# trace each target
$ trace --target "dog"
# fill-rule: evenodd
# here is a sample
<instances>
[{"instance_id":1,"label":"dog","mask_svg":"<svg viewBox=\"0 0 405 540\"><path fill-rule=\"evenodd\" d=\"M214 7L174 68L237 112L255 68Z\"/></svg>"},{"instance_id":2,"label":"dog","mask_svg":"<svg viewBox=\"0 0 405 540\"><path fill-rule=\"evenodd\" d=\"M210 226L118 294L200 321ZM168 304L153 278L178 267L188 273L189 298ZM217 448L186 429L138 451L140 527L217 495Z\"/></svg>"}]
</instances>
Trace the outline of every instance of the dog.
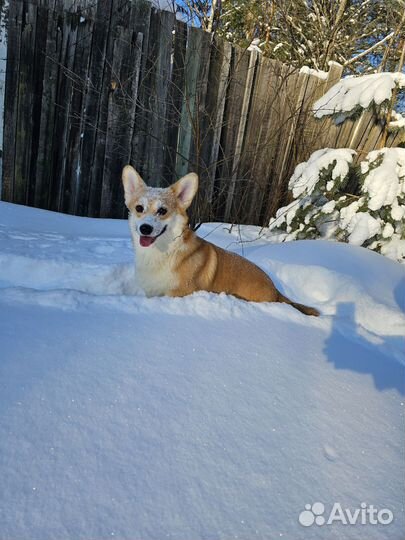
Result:
<instances>
[{"instance_id":1,"label":"dog","mask_svg":"<svg viewBox=\"0 0 405 540\"><path fill-rule=\"evenodd\" d=\"M290 305L306 315L318 316L319 312L315 309L292 301L279 292L268 275L257 266L243 257L225 250L199 237L189 228L187 211L198 189L198 176L194 173L189 173L167 188L148 187L134 168L128 165L123 168L122 177L126 205L129 211L129 224L135 253L137 279L147 296L161 296L182 297L201 290L216 293L225 293L246 301L259 302L282 302Z\"/></svg>"}]
</instances>

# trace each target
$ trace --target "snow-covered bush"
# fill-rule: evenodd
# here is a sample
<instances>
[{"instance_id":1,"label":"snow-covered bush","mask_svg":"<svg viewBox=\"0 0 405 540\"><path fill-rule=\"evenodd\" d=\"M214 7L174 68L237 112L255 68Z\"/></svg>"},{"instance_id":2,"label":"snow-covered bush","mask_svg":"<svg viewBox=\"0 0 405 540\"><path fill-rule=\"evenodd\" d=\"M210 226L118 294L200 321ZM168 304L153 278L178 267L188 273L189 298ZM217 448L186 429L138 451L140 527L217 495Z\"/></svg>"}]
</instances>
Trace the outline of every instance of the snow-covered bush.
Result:
<instances>
[{"instance_id":1,"label":"snow-covered bush","mask_svg":"<svg viewBox=\"0 0 405 540\"><path fill-rule=\"evenodd\" d=\"M332 116L338 124L350 117L354 117L364 110L371 110L375 112L377 117L382 118L386 115L395 91L397 101L402 99L405 89L405 74L400 72L385 72L358 76L347 76L330 88L328 92L315 102L313 106L315 118L320 118L327 116ZM393 131L405 130L405 116L393 110L388 128Z\"/></svg>"},{"instance_id":2,"label":"snow-covered bush","mask_svg":"<svg viewBox=\"0 0 405 540\"><path fill-rule=\"evenodd\" d=\"M280 233L283 240L324 237L344 241L378 251L394 259L400 260L405 258L405 148L385 148L370 152L358 166L353 163L356 151L348 149L324 149L314 152L307 162L299 164L289 182L289 187L294 199L289 205L278 210L276 217L271 219L268 230L272 233Z\"/></svg>"}]
</instances>

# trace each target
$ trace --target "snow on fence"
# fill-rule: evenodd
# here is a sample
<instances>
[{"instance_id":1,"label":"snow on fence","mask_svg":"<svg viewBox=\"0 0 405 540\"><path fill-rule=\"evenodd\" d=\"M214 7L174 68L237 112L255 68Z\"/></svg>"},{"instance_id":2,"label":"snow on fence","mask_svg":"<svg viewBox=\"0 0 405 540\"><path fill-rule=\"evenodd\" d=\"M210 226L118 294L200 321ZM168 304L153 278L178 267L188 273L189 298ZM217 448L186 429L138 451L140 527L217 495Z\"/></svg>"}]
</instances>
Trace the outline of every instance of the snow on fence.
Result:
<instances>
[{"instance_id":1,"label":"snow on fence","mask_svg":"<svg viewBox=\"0 0 405 540\"><path fill-rule=\"evenodd\" d=\"M198 198L192 210L194 221L205 220L266 224L278 208L286 202L288 181L297 163L307 159L314 150L324 147L352 147L361 155L377 147L383 131L367 111L357 121L349 120L337 127L330 118L314 120L311 108L313 103L340 79L342 67L332 63L327 74L305 69L300 71L264 57L254 50L243 50L199 29L188 27L170 12L157 10L145 0L11 0L9 9L7 70L6 75L2 200L85 216L122 217L126 215L119 173L123 165L130 161L151 185L166 186L182 174L194 170L199 172L201 184ZM395 137L392 133L386 146L395 145Z\"/></svg>"}]
</instances>

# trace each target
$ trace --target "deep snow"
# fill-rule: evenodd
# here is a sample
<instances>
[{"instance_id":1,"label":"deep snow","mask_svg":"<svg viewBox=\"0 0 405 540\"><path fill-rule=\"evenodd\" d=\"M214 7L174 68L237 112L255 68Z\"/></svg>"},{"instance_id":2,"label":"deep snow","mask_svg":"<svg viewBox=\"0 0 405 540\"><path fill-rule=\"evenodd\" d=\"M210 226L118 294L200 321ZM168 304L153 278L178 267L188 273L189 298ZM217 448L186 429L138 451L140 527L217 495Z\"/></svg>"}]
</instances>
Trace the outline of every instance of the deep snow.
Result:
<instances>
[{"instance_id":1,"label":"deep snow","mask_svg":"<svg viewBox=\"0 0 405 540\"><path fill-rule=\"evenodd\" d=\"M127 222L79 218L0 203L0 316L1 323L0 404L0 540L95 539L113 538L139 540L172 538L181 540L252 539L403 539L404 520L405 268L364 248L321 241L305 241L274 245L259 236L257 227L241 228L246 242L240 245L237 227L229 234L226 225L201 226L199 233L214 242L243 253L270 273L284 292L296 300L320 307L323 314L319 319L303 316L288 305L250 304L226 296L201 293L182 299L144 298L134 285L131 247ZM335 501L355 510L363 502L393 511L394 521L389 525L331 525L304 527L297 520L306 503L323 502L328 512Z\"/></svg>"}]
</instances>

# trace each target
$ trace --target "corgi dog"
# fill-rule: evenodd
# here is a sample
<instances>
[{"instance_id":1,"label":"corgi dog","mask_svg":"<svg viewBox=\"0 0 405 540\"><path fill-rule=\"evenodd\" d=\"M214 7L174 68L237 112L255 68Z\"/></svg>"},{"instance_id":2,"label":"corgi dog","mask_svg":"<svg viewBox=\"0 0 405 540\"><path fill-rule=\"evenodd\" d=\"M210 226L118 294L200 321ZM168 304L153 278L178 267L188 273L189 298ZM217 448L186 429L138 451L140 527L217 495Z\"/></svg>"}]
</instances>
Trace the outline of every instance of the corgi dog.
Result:
<instances>
[{"instance_id":1,"label":"corgi dog","mask_svg":"<svg viewBox=\"0 0 405 540\"><path fill-rule=\"evenodd\" d=\"M188 174L167 188L148 187L134 168L128 164L123 170L122 175L125 197L125 203L129 211L129 223L135 254L136 272L139 283L147 296L163 296L182 297L201 290L217 293L225 293L247 301L260 302L281 302L289 304L306 315L320 315L316 309L292 301L279 292L268 275L253 263L238 255L225 250L197 236L188 226L188 217L186 211L190 205L198 189L198 176L194 173Z\"/></svg>"}]
</instances>

